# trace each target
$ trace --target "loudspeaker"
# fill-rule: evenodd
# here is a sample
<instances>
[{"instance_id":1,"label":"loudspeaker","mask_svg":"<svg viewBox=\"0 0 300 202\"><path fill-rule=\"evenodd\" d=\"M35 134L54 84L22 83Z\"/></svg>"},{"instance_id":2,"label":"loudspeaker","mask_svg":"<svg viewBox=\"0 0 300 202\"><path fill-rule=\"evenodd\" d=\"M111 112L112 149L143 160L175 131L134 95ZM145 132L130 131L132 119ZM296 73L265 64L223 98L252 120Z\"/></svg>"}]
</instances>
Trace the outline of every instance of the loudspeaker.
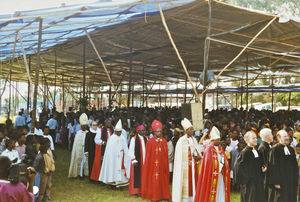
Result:
<instances>
[{"instance_id":1,"label":"loudspeaker","mask_svg":"<svg viewBox=\"0 0 300 202\"><path fill-rule=\"evenodd\" d=\"M186 118L192 121L193 126L195 130L202 130L203 128L203 118L202 105L199 101L199 103L192 103L182 104L181 106L181 110L182 118Z\"/></svg>"}]
</instances>

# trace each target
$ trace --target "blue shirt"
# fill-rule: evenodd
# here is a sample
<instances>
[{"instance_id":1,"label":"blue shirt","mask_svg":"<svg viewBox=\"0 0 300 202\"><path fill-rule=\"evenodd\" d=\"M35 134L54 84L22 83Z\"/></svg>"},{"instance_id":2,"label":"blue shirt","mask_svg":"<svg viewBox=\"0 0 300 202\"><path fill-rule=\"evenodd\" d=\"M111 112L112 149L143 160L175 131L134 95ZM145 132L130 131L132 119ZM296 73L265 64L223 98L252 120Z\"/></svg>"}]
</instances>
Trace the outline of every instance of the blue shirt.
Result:
<instances>
[{"instance_id":1,"label":"blue shirt","mask_svg":"<svg viewBox=\"0 0 300 202\"><path fill-rule=\"evenodd\" d=\"M50 130L55 130L57 127L57 122L54 118L50 118L52 119L49 119L46 125L47 126L48 126Z\"/></svg>"},{"instance_id":2,"label":"blue shirt","mask_svg":"<svg viewBox=\"0 0 300 202\"><path fill-rule=\"evenodd\" d=\"M14 127L21 126L27 125L26 124L25 119L26 118L20 115L18 116L17 116L15 120Z\"/></svg>"}]
</instances>

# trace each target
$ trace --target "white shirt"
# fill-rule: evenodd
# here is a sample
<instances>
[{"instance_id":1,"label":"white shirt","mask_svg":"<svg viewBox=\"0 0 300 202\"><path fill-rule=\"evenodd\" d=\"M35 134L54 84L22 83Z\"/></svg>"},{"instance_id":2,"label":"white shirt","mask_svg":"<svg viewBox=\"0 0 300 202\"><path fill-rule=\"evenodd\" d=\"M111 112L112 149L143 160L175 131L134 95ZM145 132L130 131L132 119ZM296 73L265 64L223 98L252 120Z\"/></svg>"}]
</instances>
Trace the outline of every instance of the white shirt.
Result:
<instances>
[{"instance_id":1,"label":"white shirt","mask_svg":"<svg viewBox=\"0 0 300 202\"><path fill-rule=\"evenodd\" d=\"M35 128L34 130L34 134L41 136L43 136L43 132L42 129L39 129Z\"/></svg>"},{"instance_id":2,"label":"white shirt","mask_svg":"<svg viewBox=\"0 0 300 202\"><path fill-rule=\"evenodd\" d=\"M50 130L55 130L57 127L57 122L54 118L50 118L52 119L49 119L46 125L48 126Z\"/></svg>"},{"instance_id":3,"label":"white shirt","mask_svg":"<svg viewBox=\"0 0 300 202\"><path fill-rule=\"evenodd\" d=\"M238 140L233 140L231 137L231 142L230 147L231 145L232 149L237 149L237 146L239 142Z\"/></svg>"},{"instance_id":4,"label":"white shirt","mask_svg":"<svg viewBox=\"0 0 300 202\"><path fill-rule=\"evenodd\" d=\"M50 134L48 135L44 135L44 137L49 139L50 143L50 148L53 152L54 148L54 145L53 140Z\"/></svg>"},{"instance_id":5,"label":"white shirt","mask_svg":"<svg viewBox=\"0 0 300 202\"><path fill-rule=\"evenodd\" d=\"M10 160L11 161L15 160L16 158L17 160L17 162L12 164L17 164L21 162L21 158L20 160L19 155L17 151L13 149L14 150L10 151L7 149L2 152L1 156L7 156Z\"/></svg>"}]
</instances>

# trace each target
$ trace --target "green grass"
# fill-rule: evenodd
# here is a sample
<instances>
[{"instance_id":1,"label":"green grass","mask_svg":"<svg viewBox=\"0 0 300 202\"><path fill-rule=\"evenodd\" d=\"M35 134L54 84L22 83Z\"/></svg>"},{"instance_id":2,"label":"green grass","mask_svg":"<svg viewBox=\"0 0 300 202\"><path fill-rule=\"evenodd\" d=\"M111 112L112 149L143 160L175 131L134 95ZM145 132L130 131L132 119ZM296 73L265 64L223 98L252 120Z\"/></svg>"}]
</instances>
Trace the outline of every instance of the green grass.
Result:
<instances>
[{"instance_id":1,"label":"green grass","mask_svg":"<svg viewBox=\"0 0 300 202\"><path fill-rule=\"evenodd\" d=\"M114 202L118 201L127 202L137 202L144 201L139 197L133 196L128 194L128 188L124 188L122 191L113 189L108 186L97 183L92 183L87 179L70 179L67 177L69 168L70 158L71 153L69 151L61 149L57 147L55 152L57 157L56 162L56 170L53 176L52 183L51 197L52 201L80 201L84 202L89 201L95 201ZM240 195L234 192L231 196L231 201L236 202L240 201Z\"/></svg>"}]
</instances>

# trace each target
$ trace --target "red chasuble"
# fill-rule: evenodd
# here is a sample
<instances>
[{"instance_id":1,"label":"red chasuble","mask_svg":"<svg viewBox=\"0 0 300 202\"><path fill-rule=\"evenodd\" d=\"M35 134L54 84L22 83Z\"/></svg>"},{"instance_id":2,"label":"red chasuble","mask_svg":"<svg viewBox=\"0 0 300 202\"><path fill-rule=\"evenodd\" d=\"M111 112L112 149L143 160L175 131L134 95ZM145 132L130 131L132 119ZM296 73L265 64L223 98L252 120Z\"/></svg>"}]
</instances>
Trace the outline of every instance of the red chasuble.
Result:
<instances>
[{"instance_id":1,"label":"red chasuble","mask_svg":"<svg viewBox=\"0 0 300 202\"><path fill-rule=\"evenodd\" d=\"M142 185L142 198L145 199L156 201L164 199L168 199L171 198L169 187L169 169L168 152L167 141L163 138L158 138L154 136L147 142L146 147L146 153L145 162L143 170Z\"/></svg>"},{"instance_id":2,"label":"red chasuble","mask_svg":"<svg viewBox=\"0 0 300 202\"><path fill-rule=\"evenodd\" d=\"M201 164L200 173L198 177L197 189L196 190L195 202L215 202L216 200L219 172L219 162L217 152L212 143L211 145L209 145L204 153L203 159ZM224 156L224 158L225 164L221 172L223 176L225 188L225 202L230 202L230 170L227 158L223 150L220 145L219 148L220 153Z\"/></svg>"}]
</instances>

